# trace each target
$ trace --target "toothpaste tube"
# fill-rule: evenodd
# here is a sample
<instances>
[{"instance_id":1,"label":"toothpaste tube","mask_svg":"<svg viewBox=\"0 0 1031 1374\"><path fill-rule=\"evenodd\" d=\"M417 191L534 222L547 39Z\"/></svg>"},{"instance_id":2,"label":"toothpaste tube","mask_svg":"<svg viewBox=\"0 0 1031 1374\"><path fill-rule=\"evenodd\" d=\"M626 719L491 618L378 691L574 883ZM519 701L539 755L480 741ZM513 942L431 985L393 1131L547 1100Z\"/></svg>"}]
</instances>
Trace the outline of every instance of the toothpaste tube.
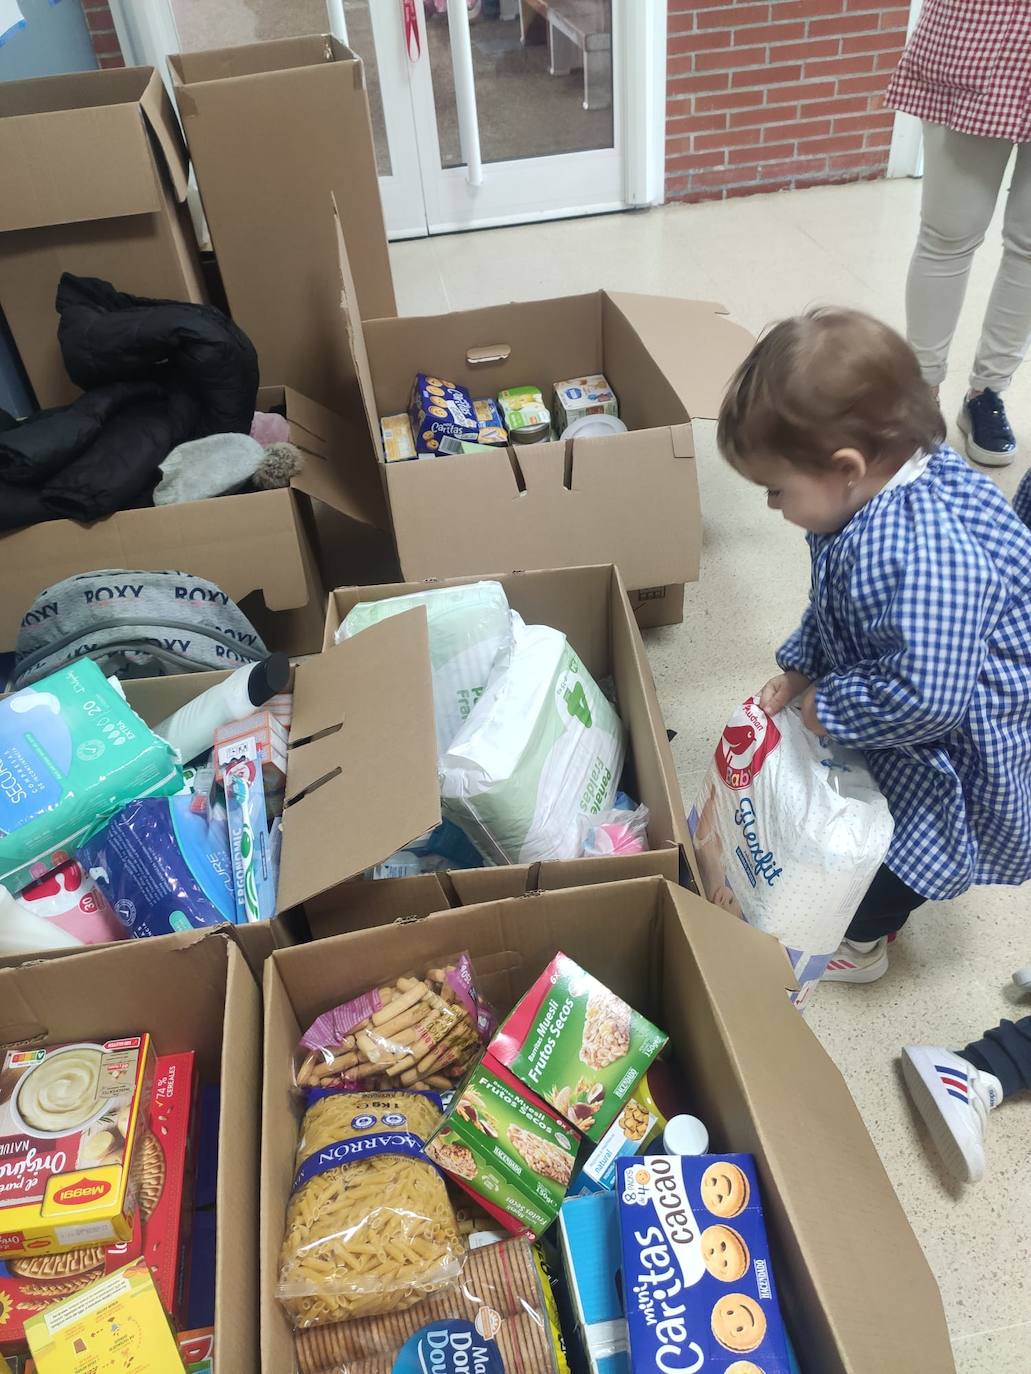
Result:
<instances>
[{"instance_id":1,"label":"toothpaste tube","mask_svg":"<svg viewBox=\"0 0 1031 1374\"><path fill-rule=\"evenodd\" d=\"M278 870L267 826L265 796L258 756L257 742L252 739L236 745L237 758L226 770L224 778L237 923L242 924L269 919L275 914Z\"/></svg>"}]
</instances>

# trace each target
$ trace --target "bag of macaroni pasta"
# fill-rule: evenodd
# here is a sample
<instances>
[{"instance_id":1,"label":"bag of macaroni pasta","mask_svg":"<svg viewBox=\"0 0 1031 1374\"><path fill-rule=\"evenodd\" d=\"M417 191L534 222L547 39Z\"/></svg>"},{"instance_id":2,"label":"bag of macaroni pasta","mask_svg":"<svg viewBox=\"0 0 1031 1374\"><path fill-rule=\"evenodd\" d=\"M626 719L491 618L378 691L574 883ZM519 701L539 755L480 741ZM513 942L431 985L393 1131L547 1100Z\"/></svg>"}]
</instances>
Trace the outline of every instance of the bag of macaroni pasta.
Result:
<instances>
[{"instance_id":1,"label":"bag of macaroni pasta","mask_svg":"<svg viewBox=\"0 0 1031 1374\"><path fill-rule=\"evenodd\" d=\"M442 1177L423 1155L423 1143L441 1121L440 1099L421 1092L354 1092L312 1089L296 1154L296 1170L281 1249L277 1295L298 1329L408 1308L459 1276L465 1250Z\"/></svg>"},{"instance_id":2,"label":"bag of macaroni pasta","mask_svg":"<svg viewBox=\"0 0 1031 1374\"><path fill-rule=\"evenodd\" d=\"M699 801L688 819L706 898L777 938L784 944L799 987L795 1003L803 1008L838 947L872 879L885 858L894 832L886 801L860 754L807 730L795 705L771 719L753 696L736 711L724 730Z\"/></svg>"}]
</instances>

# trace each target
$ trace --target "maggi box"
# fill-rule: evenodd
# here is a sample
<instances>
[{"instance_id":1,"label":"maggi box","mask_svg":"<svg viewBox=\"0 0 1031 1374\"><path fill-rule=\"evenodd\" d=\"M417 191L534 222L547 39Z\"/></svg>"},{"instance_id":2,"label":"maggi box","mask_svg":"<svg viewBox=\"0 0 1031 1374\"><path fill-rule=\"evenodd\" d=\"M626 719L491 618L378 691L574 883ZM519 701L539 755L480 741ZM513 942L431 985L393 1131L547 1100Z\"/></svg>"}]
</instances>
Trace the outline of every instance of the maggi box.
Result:
<instances>
[{"instance_id":1,"label":"maggi box","mask_svg":"<svg viewBox=\"0 0 1031 1374\"><path fill-rule=\"evenodd\" d=\"M506 1019L489 1045L488 1053L594 1142L599 1141L667 1041L666 1035L568 957L559 952Z\"/></svg>"},{"instance_id":2,"label":"maggi box","mask_svg":"<svg viewBox=\"0 0 1031 1374\"><path fill-rule=\"evenodd\" d=\"M6 1051L0 1070L0 1257L14 1257L58 1253L87 1245L126 1241L131 1237L137 1202L135 1156L149 1108L155 1058L148 1034L95 1043L87 1042Z\"/></svg>"},{"instance_id":3,"label":"maggi box","mask_svg":"<svg viewBox=\"0 0 1031 1374\"><path fill-rule=\"evenodd\" d=\"M633 1374L655 1374L672 1369L724 1374L791 1374L787 1345L776 1293L754 1162L748 1154L682 1157L660 1155L619 1160L617 1185L623 1265L623 1288Z\"/></svg>"}]
</instances>

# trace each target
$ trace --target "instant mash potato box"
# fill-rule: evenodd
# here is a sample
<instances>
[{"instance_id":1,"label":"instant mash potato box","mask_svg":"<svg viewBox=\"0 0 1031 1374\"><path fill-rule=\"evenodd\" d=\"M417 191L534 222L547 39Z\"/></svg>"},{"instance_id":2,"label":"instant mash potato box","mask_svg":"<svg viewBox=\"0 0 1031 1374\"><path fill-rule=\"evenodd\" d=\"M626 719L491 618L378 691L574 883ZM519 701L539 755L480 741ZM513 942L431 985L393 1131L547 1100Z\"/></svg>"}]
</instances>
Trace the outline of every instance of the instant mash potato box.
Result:
<instances>
[{"instance_id":1,"label":"instant mash potato box","mask_svg":"<svg viewBox=\"0 0 1031 1374\"><path fill-rule=\"evenodd\" d=\"M137 1201L133 1161L149 1110L154 1061L150 1036L138 1035L97 1043L85 1042L5 1051L0 1069L0 1258L58 1253L82 1246L126 1241L131 1237Z\"/></svg>"},{"instance_id":2,"label":"instant mash potato box","mask_svg":"<svg viewBox=\"0 0 1031 1374\"><path fill-rule=\"evenodd\" d=\"M567 956L559 952L506 1019L489 1046L488 1055L509 1068L512 1074L597 1144L669 1038Z\"/></svg>"}]
</instances>

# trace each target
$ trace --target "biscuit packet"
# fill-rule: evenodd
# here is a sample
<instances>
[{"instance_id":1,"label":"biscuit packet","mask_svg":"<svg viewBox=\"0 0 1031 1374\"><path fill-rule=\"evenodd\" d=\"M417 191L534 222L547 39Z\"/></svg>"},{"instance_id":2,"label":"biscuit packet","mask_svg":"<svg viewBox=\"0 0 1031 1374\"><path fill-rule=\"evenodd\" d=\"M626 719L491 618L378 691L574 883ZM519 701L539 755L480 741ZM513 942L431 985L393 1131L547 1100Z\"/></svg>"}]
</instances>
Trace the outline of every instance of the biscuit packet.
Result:
<instances>
[{"instance_id":1,"label":"biscuit packet","mask_svg":"<svg viewBox=\"0 0 1031 1374\"><path fill-rule=\"evenodd\" d=\"M402 976L319 1016L302 1037L294 1060L294 1084L298 1089L324 1088L431 1091L446 1092L454 1088L490 1038L497 1021L476 987L469 954L464 953L427 970L422 978Z\"/></svg>"},{"instance_id":2,"label":"biscuit packet","mask_svg":"<svg viewBox=\"0 0 1031 1374\"><path fill-rule=\"evenodd\" d=\"M280 1258L277 1296L297 1328L404 1310L459 1276L466 1251L442 1176L427 1160L423 1147L441 1119L440 1099L424 1092L312 1090L302 1124Z\"/></svg>"}]
</instances>

